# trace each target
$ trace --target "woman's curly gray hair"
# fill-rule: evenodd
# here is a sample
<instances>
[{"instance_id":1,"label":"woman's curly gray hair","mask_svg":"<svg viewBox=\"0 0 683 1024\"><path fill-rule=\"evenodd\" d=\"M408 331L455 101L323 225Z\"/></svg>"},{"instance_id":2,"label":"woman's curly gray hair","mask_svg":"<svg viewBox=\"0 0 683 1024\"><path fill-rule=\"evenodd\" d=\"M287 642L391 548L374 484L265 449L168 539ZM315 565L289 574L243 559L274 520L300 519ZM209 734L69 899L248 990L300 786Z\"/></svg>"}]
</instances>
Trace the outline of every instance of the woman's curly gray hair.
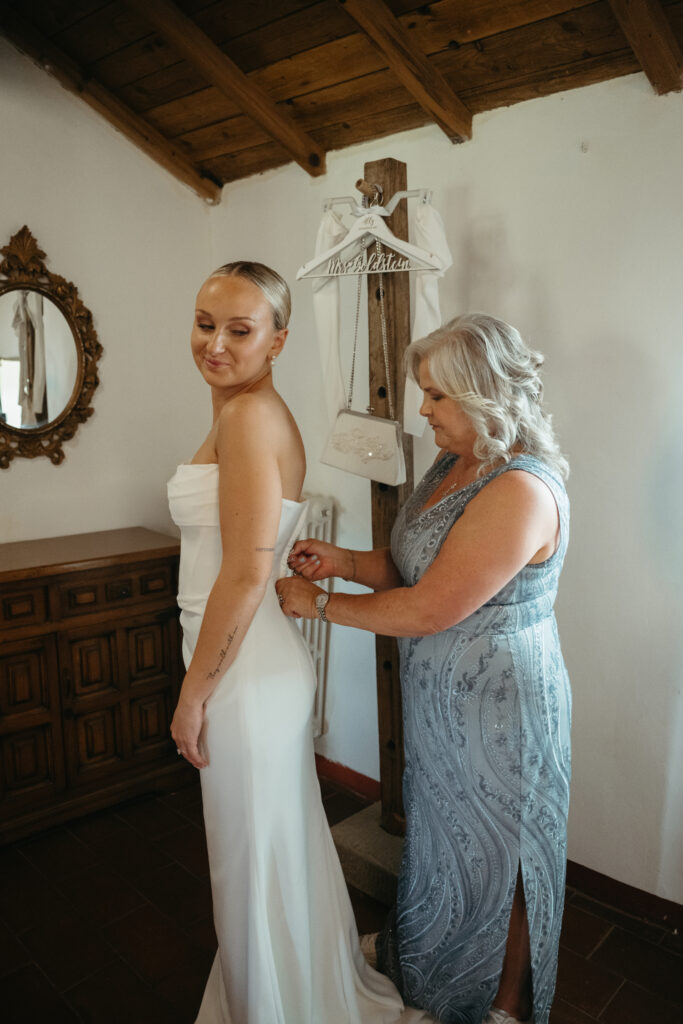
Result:
<instances>
[{"instance_id":1,"label":"woman's curly gray hair","mask_svg":"<svg viewBox=\"0 0 683 1024\"><path fill-rule=\"evenodd\" d=\"M543 388L539 373L544 357L529 348L514 327L489 315L474 313L456 317L424 338L413 342L406 351L406 369L418 384L420 363L426 359L430 374L435 384L443 394L457 401L470 419L477 434L473 453L481 460L480 475L501 460L509 462L517 450L538 457L566 478L570 470L554 436L550 417L541 407Z\"/></svg>"}]
</instances>

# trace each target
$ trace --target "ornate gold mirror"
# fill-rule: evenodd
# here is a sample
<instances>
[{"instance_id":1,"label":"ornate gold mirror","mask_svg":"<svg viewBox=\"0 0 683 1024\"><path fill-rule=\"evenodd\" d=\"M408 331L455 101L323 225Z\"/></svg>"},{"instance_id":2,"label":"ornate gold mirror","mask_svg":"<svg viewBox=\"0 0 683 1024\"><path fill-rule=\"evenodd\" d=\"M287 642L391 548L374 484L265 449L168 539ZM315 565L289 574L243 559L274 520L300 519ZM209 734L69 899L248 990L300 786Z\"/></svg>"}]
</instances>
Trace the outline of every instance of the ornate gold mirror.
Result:
<instances>
[{"instance_id":1,"label":"ornate gold mirror","mask_svg":"<svg viewBox=\"0 0 683 1024\"><path fill-rule=\"evenodd\" d=\"M0 468L7 468L15 456L31 458L46 455L56 466L64 460L63 443L73 437L79 425L92 415L91 399L98 382L97 362L102 352L89 310L83 305L75 285L48 270L44 264L45 254L25 225L0 251L3 257L0 263Z\"/></svg>"}]
</instances>

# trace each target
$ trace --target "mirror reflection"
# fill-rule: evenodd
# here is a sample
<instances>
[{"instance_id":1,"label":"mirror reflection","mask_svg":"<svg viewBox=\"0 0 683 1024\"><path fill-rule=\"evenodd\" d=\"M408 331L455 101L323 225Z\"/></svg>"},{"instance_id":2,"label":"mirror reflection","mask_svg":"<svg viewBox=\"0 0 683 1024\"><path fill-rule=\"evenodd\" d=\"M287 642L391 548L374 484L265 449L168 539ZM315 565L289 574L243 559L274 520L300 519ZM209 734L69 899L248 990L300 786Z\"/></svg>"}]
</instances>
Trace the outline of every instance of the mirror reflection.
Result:
<instances>
[{"instance_id":1,"label":"mirror reflection","mask_svg":"<svg viewBox=\"0 0 683 1024\"><path fill-rule=\"evenodd\" d=\"M19 288L0 295L0 418L10 426L28 430L44 426L58 418L67 406L73 393L78 371L78 355L71 328L59 308L50 298L35 290Z\"/></svg>"}]
</instances>

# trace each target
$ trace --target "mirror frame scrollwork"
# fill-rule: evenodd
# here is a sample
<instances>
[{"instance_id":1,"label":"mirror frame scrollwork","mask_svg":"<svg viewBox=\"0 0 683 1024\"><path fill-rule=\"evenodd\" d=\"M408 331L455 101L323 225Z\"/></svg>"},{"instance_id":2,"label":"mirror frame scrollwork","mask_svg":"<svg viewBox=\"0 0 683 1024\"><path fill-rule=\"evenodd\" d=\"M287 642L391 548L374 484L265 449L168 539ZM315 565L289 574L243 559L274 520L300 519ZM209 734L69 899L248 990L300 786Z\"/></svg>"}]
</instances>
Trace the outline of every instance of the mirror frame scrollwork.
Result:
<instances>
[{"instance_id":1,"label":"mirror frame scrollwork","mask_svg":"<svg viewBox=\"0 0 683 1024\"><path fill-rule=\"evenodd\" d=\"M70 399L60 414L49 423L29 429L11 426L0 418L0 469L8 468L15 456L29 458L47 456L55 466L64 460L63 444L74 436L79 425L87 420L94 411L91 404L93 394L99 383L97 363L103 351L94 328L91 311L82 303L74 284L48 270L44 262L46 256L25 224L0 251L4 258L0 262L0 296L15 290L26 289L40 293L55 304L68 322L76 346L78 366L76 380Z\"/></svg>"}]
</instances>

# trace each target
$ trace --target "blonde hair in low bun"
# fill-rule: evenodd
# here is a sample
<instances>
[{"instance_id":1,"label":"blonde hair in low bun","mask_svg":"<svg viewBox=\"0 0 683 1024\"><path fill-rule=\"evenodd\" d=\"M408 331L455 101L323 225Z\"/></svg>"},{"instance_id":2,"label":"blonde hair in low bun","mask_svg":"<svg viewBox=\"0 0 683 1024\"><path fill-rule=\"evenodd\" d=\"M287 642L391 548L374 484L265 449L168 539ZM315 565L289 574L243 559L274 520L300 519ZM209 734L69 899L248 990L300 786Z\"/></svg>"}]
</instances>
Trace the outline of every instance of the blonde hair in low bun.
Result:
<instances>
[{"instance_id":1,"label":"blonde hair in low bun","mask_svg":"<svg viewBox=\"0 0 683 1024\"><path fill-rule=\"evenodd\" d=\"M274 327L277 331L285 329L288 325L291 312L291 297L289 288L286 282L278 273L262 263L246 261L237 261L222 265L209 276L237 276L245 278L253 283L261 290L271 306L273 314Z\"/></svg>"},{"instance_id":2,"label":"blonde hair in low bun","mask_svg":"<svg viewBox=\"0 0 683 1024\"><path fill-rule=\"evenodd\" d=\"M518 450L536 456L566 478L570 470L555 438L550 415L542 410L543 386L539 372L544 360L542 355L526 345L517 329L503 321L482 313L473 313L456 317L424 338L413 342L406 351L406 367L413 379L419 383L419 366L426 359L431 377L443 394L457 401L470 419L477 434L473 452L481 462L480 475L502 460L508 463Z\"/></svg>"}]
</instances>

